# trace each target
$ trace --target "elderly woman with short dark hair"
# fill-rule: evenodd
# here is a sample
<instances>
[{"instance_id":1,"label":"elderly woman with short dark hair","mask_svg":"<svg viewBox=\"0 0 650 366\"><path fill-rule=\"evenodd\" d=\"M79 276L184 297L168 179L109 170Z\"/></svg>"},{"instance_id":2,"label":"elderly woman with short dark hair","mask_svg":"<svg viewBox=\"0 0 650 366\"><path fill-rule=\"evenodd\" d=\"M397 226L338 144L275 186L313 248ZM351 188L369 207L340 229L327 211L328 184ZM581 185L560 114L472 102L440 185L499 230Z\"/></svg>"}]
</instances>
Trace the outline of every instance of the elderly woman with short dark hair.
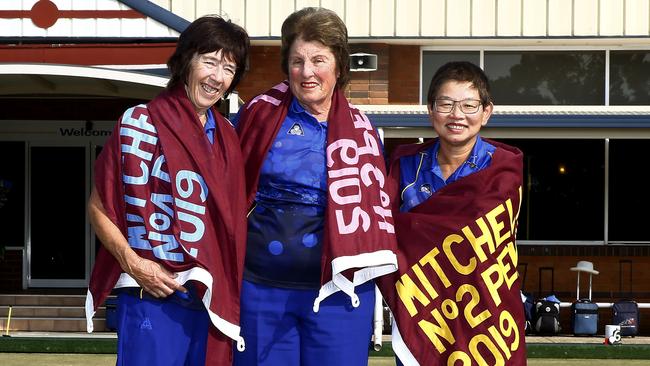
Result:
<instances>
[{"instance_id":1,"label":"elderly woman with short dark hair","mask_svg":"<svg viewBox=\"0 0 650 366\"><path fill-rule=\"evenodd\" d=\"M237 136L232 126L213 106L234 89L244 73L249 47L248 36L244 29L217 16L205 16L194 21L180 35L176 50L167 63L172 74L167 88L151 101L128 109L121 117L95 164L95 180L88 206L89 219L102 244L91 276L86 308L90 331L94 312L114 288L117 294L118 341L117 364L122 365L157 365L180 366L231 363L233 338L243 348L243 341L239 333L239 301L245 241L245 209L243 165Z\"/></svg>"},{"instance_id":2,"label":"elderly woman with short dark hair","mask_svg":"<svg viewBox=\"0 0 650 366\"><path fill-rule=\"evenodd\" d=\"M242 107L236 119L245 161L248 202L251 206L248 219L248 238L241 301L242 334L246 340L246 351L235 355L234 365L248 365L367 365L375 299L373 279L396 269L395 242L388 195L383 191L385 168L378 136L366 116L348 103L343 90L349 81L349 52L346 26L334 12L320 8L305 8L290 15L282 25L282 68L289 78L253 99Z\"/></svg>"}]
</instances>

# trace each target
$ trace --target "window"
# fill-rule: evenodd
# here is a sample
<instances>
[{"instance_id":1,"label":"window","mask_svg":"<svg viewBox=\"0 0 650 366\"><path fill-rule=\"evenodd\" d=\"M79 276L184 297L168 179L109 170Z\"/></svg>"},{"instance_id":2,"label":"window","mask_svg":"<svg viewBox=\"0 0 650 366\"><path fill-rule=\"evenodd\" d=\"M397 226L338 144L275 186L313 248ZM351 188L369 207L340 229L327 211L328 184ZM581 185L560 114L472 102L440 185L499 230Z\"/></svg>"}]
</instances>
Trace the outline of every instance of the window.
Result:
<instances>
[{"instance_id":1,"label":"window","mask_svg":"<svg viewBox=\"0 0 650 366\"><path fill-rule=\"evenodd\" d=\"M86 159L86 151L84 146L32 146L30 148L31 170L31 279L84 279L86 260ZM64 179L53 179L53 172Z\"/></svg>"},{"instance_id":2,"label":"window","mask_svg":"<svg viewBox=\"0 0 650 366\"><path fill-rule=\"evenodd\" d=\"M524 173L523 200L519 217L518 240L579 241L604 241L604 140L550 140L502 139L506 143L517 147L524 152Z\"/></svg>"},{"instance_id":3,"label":"window","mask_svg":"<svg viewBox=\"0 0 650 366\"><path fill-rule=\"evenodd\" d=\"M650 52L636 51L611 51L610 56L610 105L646 105L650 104Z\"/></svg>"},{"instance_id":4,"label":"window","mask_svg":"<svg viewBox=\"0 0 650 366\"><path fill-rule=\"evenodd\" d=\"M560 52L548 51L524 52L516 51L512 52L486 51L484 55L484 68L490 80L492 94L496 104L507 105L603 105L605 101L605 51L581 52L564 51Z\"/></svg>"},{"instance_id":5,"label":"window","mask_svg":"<svg viewBox=\"0 0 650 366\"><path fill-rule=\"evenodd\" d=\"M467 51L463 52L455 51L424 51L422 58L422 76L421 99L421 104L426 104L426 102L429 86L432 78L438 68L448 62L455 61L468 61L480 66L480 55L479 51Z\"/></svg>"},{"instance_id":6,"label":"window","mask_svg":"<svg viewBox=\"0 0 650 366\"><path fill-rule=\"evenodd\" d=\"M647 230L648 217L647 211L650 206L650 198L647 181L640 177L640 172L644 170L646 157L650 141L646 140L610 140L609 147L610 168L609 175L609 241L619 242L634 241L641 241L650 242L650 234Z\"/></svg>"}]
</instances>

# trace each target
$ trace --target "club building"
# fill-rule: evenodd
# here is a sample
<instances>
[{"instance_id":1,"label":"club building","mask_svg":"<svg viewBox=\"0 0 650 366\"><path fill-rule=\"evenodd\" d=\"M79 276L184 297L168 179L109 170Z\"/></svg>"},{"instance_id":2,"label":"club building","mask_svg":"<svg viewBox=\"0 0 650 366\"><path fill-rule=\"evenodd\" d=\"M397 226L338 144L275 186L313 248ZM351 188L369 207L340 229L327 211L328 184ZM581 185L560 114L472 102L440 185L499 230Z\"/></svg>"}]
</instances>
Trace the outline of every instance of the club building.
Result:
<instances>
[{"instance_id":1,"label":"club building","mask_svg":"<svg viewBox=\"0 0 650 366\"><path fill-rule=\"evenodd\" d=\"M576 273L568 270L580 260L590 260L601 273L593 281L594 296L604 302L628 297L647 302L650 298L650 196L646 172L650 139L650 0L127 0L27 0L0 2L0 276L0 290L4 293L86 287L98 245L84 209L92 183L93 162L122 110L153 98L166 85L166 60L173 51L178 34L190 22L203 14L220 14L245 27L252 38L250 69L238 90L238 97L223 105L224 113L235 112L238 105L281 80L279 36L281 23L288 14L307 5L334 9L348 25L354 73L346 94L381 129L388 152L397 145L434 137L423 105L429 81L437 67L450 60L469 60L481 66L490 77L496 109L482 135L518 146L525 154L524 186L518 233L519 267L524 289L540 297L553 292L564 301L575 300Z\"/></svg>"}]
</instances>

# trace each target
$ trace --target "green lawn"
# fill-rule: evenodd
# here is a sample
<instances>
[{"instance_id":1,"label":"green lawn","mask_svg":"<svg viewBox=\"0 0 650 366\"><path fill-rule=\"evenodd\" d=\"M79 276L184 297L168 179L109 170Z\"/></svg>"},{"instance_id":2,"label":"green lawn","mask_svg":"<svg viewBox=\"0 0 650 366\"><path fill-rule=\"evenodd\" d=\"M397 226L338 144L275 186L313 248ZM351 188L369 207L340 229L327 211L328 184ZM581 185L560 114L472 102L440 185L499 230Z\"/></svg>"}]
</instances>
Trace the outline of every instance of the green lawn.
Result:
<instances>
[{"instance_id":1,"label":"green lawn","mask_svg":"<svg viewBox=\"0 0 650 366\"><path fill-rule=\"evenodd\" d=\"M48 366L115 365L116 339L32 338L0 337L0 366L28 365L41 366ZM650 365L650 345L633 345L607 346L599 344L534 344L527 344L528 365L535 366L568 365L603 366L625 365L635 366ZM369 366L396 366L390 342L386 342L380 352L371 351Z\"/></svg>"}]
</instances>

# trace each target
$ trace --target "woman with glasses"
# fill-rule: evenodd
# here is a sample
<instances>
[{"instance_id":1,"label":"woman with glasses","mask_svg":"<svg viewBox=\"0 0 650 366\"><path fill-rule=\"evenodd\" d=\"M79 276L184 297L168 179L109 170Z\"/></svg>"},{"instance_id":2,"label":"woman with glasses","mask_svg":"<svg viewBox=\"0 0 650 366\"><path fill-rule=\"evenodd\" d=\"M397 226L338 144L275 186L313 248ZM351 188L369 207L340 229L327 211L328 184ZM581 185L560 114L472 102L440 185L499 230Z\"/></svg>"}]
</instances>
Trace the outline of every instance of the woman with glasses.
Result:
<instances>
[{"instance_id":1,"label":"woman with glasses","mask_svg":"<svg viewBox=\"0 0 650 366\"><path fill-rule=\"evenodd\" d=\"M393 348L400 362L406 365L456 364L461 359L462 364L525 365L524 317L517 272L517 256L515 238L522 180L523 154L516 148L480 137L479 132L488 122L493 110L487 77L479 67L468 62L450 62L438 69L431 82L427 99L430 121L438 137L423 144L398 146L391 158L390 180L395 187L399 186L399 199L394 199L393 213L398 241L398 271L380 282L380 288L394 315L393 334Z\"/></svg>"},{"instance_id":2,"label":"woman with glasses","mask_svg":"<svg viewBox=\"0 0 650 366\"><path fill-rule=\"evenodd\" d=\"M441 67L432 78L428 94L427 103L430 121L439 138L426 144L427 148L415 154L400 158L400 177L401 211L406 212L429 198L432 194L448 184L468 175L483 169L489 165L496 147L482 139L479 134L481 128L487 124L493 110L493 105L488 89L487 79L480 68L468 62L451 62Z\"/></svg>"}]
</instances>

